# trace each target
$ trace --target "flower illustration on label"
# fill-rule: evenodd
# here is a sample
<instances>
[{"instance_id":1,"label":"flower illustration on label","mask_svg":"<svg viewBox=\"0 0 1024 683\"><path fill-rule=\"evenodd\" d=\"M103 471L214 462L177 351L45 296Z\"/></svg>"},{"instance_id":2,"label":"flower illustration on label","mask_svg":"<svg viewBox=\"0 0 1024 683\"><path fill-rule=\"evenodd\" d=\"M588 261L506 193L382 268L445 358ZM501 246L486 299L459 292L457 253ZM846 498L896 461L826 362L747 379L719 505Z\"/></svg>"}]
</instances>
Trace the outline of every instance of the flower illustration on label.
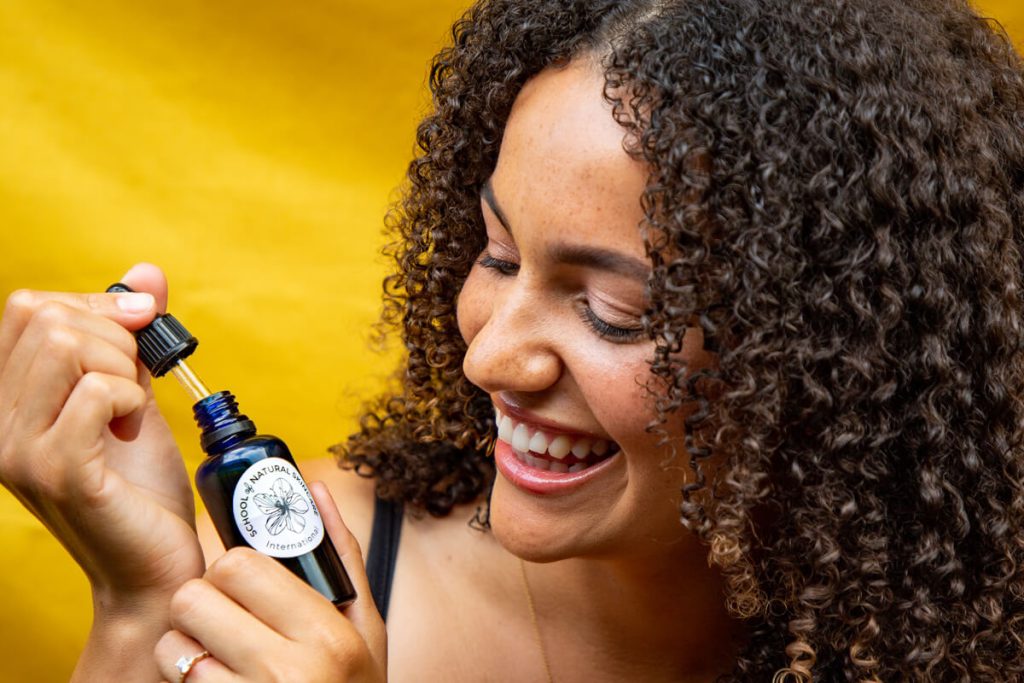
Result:
<instances>
[{"instance_id":1,"label":"flower illustration on label","mask_svg":"<svg viewBox=\"0 0 1024 683\"><path fill-rule=\"evenodd\" d=\"M306 527L306 521L303 515L309 510L309 506L286 479L278 478L271 487L271 493L262 493L255 496L254 501L263 513L267 515L266 528L273 535L278 535L286 528L295 533L301 532Z\"/></svg>"},{"instance_id":2,"label":"flower illustration on label","mask_svg":"<svg viewBox=\"0 0 1024 683\"><path fill-rule=\"evenodd\" d=\"M255 462L244 471L236 483L233 498L233 510L237 530L245 543L265 554L280 558L298 557L317 548L325 538L323 523L307 486L293 463L282 458L271 457Z\"/></svg>"}]
</instances>

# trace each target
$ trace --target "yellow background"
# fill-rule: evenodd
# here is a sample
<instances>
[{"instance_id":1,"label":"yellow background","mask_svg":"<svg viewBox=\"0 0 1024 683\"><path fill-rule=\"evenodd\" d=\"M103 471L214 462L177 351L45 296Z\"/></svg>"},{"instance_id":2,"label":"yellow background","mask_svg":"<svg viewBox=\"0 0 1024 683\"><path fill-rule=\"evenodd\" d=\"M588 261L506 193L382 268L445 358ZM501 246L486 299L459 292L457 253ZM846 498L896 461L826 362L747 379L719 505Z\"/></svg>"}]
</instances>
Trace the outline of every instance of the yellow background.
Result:
<instances>
[{"instance_id":1,"label":"yellow background","mask_svg":"<svg viewBox=\"0 0 1024 683\"><path fill-rule=\"evenodd\" d=\"M0 12L0 298L18 287L76 291L101 290L139 259L164 266L171 283L171 310L203 341L192 365L213 389L231 388L263 431L283 436L299 458L316 457L352 430L360 401L372 395L393 366L394 354L379 355L371 349L369 329L376 317L384 262L378 255L382 217L412 153L414 126L428 104L425 82L429 58L447 39L449 26L466 2L459 0L309 0L294 3L182 0L171 4L122 0L67 3L56 0L6 0ZM66 681L85 637L91 614L86 582L50 535L6 493L0 490L0 682ZM170 378L158 385L159 399L193 470L201 456L187 398ZM1024 38L1024 8L1015 0L990 0L981 7Z\"/></svg>"}]
</instances>

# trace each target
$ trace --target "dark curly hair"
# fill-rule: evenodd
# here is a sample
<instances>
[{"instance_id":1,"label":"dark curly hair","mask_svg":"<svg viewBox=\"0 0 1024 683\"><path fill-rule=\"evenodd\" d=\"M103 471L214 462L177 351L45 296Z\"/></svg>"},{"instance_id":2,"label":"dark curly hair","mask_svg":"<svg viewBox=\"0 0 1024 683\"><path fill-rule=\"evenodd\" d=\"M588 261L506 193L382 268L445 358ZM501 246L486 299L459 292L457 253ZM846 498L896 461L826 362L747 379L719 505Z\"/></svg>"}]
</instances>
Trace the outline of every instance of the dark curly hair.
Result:
<instances>
[{"instance_id":1,"label":"dark curly hair","mask_svg":"<svg viewBox=\"0 0 1024 683\"><path fill-rule=\"evenodd\" d=\"M422 122L405 197L388 218L398 270L385 281L385 322L400 328L408 354L398 388L369 411L356 435L335 450L344 466L377 478L378 493L444 516L458 503L484 500L495 473L487 452L494 426L491 401L461 373L465 346L456 325L456 295L485 241L478 191L493 170L511 104L525 81L545 68L586 52L600 57L616 119L623 125L627 151L648 163L643 233L653 267L645 325L656 346L651 368L660 388L656 429L671 443L680 433L694 474L682 497L681 522L703 539L728 582L727 604L750 628L729 681L842 681L999 681L1024 679L1024 477L1021 462L1024 427L1021 300L1024 211L1024 70L1006 35L960 0L486 0L470 9L453 29L453 43L434 59L430 78L435 110ZM678 354L685 331L697 325L718 357L714 370L690 373Z\"/></svg>"}]
</instances>

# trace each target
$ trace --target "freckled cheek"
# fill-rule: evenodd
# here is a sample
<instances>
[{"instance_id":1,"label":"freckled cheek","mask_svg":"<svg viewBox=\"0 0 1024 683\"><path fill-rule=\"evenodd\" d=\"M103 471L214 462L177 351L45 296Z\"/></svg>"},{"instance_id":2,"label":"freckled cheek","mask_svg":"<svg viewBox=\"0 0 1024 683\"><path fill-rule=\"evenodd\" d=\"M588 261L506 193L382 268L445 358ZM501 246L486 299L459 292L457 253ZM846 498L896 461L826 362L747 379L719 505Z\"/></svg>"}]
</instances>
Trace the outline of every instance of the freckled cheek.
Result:
<instances>
[{"instance_id":1,"label":"freckled cheek","mask_svg":"<svg viewBox=\"0 0 1024 683\"><path fill-rule=\"evenodd\" d=\"M607 417L600 422L614 438L615 430L630 441L628 445L616 438L627 449L634 443L643 448L654 449L660 436L646 433L646 428L657 416L655 405L656 397L665 394L667 390L664 380L653 375L650 370L650 362L654 356L653 346L642 346L627 358L619 356L606 358L591 367L587 374L589 387L588 392L600 406L600 413ZM703 338L698 330L689 330L685 336L682 354L686 358L690 373L714 366L718 360L716 356L703 350ZM683 408L671 422L681 424L682 418L697 407L691 403ZM608 387L615 387L616 391L608 391Z\"/></svg>"},{"instance_id":2,"label":"freckled cheek","mask_svg":"<svg viewBox=\"0 0 1024 683\"><path fill-rule=\"evenodd\" d=\"M649 377L649 365L642 363L631 373L617 373L604 388L593 400L600 401L601 422L606 431L622 448L633 495L638 497L633 501L651 520L667 518L669 529L678 530L678 524L675 505L665 505L665 500L672 500L689 477L689 470L682 465L686 459L678 459L675 466L666 467L667 447L658 444L662 437L659 433L648 433L647 428L656 418L655 399L643 385L643 378ZM618 390L609 391L608 387L614 387ZM592 391L601 391L592 387Z\"/></svg>"},{"instance_id":3,"label":"freckled cheek","mask_svg":"<svg viewBox=\"0 0 1024 683\"><path fill-rule=\"evenodd\" d=\"M649 369L646 356L626 361L610 362L588 374L589 380L585 391L594 414L605 430L621 447L634 454L654 450L657 436L646 433L646 428L655 417L653 399L643 385L649 376Z\"/></svg>"}]
</instances>

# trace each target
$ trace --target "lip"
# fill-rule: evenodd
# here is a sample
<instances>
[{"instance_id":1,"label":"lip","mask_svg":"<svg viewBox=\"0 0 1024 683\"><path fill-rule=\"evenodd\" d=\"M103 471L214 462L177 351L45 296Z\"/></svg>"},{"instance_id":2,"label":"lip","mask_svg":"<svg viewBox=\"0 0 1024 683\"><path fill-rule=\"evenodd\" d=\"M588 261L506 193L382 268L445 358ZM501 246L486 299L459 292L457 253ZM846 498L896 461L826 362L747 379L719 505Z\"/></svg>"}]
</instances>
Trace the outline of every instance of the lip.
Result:
<instances>
[{"instance_id":1,"label":"lip","mask_svg":"<svg viewBox=\"0 0 1024 683\"><path fill-rule=\"evenodd\" d=\"M564 495L579 489L609 468L611 463L619 462L621 451L579 472L560 473L531 467L517 458L510 443L497 439L494 454L496 465L501 475L518 488L527 492L538 495Z\"/></svg>"},{"instance_id":2,"label":"lip","mask_svg":"<svg viewBox=\"0 0 1024 683\"><path fill-rule=\"evenodd\" d=\"M526 423L530 426L542 429L546 433L558 435L563 435L578 438L586 437L597 440L613 441L608 438L594 433L584 432L569 428L556 422L540 417L508 401L499 395L492 398L493 403L503 415L507 415L517 422Z\"/></svg>"}]
</instances>

